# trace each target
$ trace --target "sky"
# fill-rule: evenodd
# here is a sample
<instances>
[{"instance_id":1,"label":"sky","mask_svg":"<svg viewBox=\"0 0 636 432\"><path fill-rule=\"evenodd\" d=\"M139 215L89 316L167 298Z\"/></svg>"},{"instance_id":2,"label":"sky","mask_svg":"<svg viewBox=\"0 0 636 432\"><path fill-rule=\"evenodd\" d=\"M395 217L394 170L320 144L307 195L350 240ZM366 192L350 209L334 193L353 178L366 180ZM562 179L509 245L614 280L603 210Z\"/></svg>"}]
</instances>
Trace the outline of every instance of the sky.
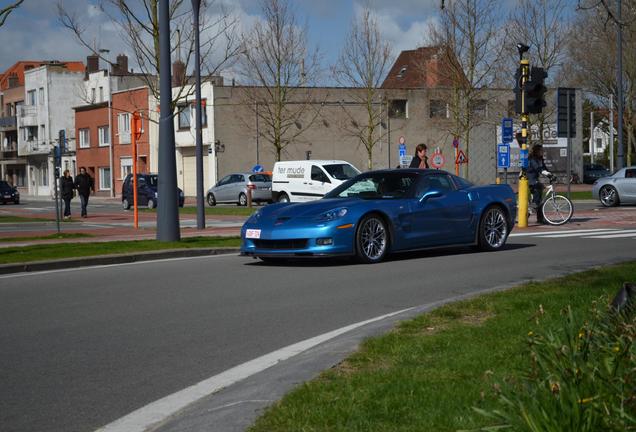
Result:
<instances>
[{"instance_id":1,"label":"sky","mask_svg":"<svg viewBox=\"0 0 636 432\"><path fill-rule=\"evenodd\" d=\"M77 15L84 24L88 38L95 47L110 50L109 56L113 59L120 53L128 54L130 65L134 70L137 66L130 47L125 44L118 30L98 6L99 0L25 0L23 4L9 16L4 26L0 28L0 72L5 70L19 60L86 60L89 50L77 42L72 33L59 23L56 4L61 3L66 9ZM352 20L359 15L365 0L291 0L301 24L306 22L310 47L318 47L322 55L322 64L326 68L336 62ZM392 45L395 56L402 50L413 49L427 44L426 30L430 23L436 20L439 12L440 0L369 0L369 5L376 18L382 35ZM208 12L211 18L222 6L237 18L239 32L249 30L261 17L258 0L207 0L215 2ZM501 13L508 12L515 0L501 0ZM0 0L0 5L11 4L14 0ZM131 4L142 0L130 0ZM189 7L190 2L185 0L185 4Z\"/></svg>"}]
</instances>

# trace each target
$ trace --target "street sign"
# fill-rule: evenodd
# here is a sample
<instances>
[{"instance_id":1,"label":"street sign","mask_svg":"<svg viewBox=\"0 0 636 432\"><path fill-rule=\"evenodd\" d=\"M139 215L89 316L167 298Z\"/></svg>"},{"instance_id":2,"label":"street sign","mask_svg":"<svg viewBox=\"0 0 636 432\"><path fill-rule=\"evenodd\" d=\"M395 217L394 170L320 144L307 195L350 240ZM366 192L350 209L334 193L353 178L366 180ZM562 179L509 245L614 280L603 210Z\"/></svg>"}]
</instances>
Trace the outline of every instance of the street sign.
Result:
<instances>
[{"instance_id":1,"label":"street sign","mask_svg":"<svg viewBox=\"0 0 636 432\"><path fill-rule=\"evenodd\" d=\"M435 152L430 159L432 167L438 169L443 167L445 163L445 159L441 152L441 151L438 147Z\"/></svg>"},{"instance_id":2,"label":"street sign","mask_svg":"<svg viewBox=\"0 0 636 432\"><path fill-rule=\"evenodd\" d=\"M407 168L405 167L409 167L410 164L413 158L414 157L409 155L405 155L400 157L400 167Z\"/></svg>"},{"instance_id":3,"label":"street sign","mask_svg":"<svg viewBox=\"0 0 636 432\"><path fill-rule=\"evenodd\" d=\"M452 144L454 148L458 148L459 146L459 140L458 138L454 138L452 142Z\"/></svg>"},{"instance_id":4,"label":"street sign","mask_svg":"<svg viewBox=\"0 0 636 432\"><path fill-rule=\"evenodd\" d=\"M576 100L575 89L571 88L565 88L559 87L557 90L557 136L560 138L576 138ZM568 124L569 126L569 132L568 129Z\"/></svg>"},{"instance_id":5,"label":"street sign","mask_svg":"<svg viewBox=\"0 0 636 432\"><path fill-rule=\"evenodd\" d=\"M263 167L259 164L257 164L252 168L252 172L257 173L259 173L264 171Z\"/></svg>"},{"instance_id":6,"label":"street sign","mask_svg":"<svg viewBox=\"0 0 636 432\"><path fill-rule=\"evenodd\" d=\"M521 149L520 152L520 167L523 168L528 168L528 150L526 149Z\"/></svg>"},{"instance_id":7,"label":"street sign","mask_svg":"<svg viewBox=\"0 0 636 432\"><path fill-rule=\"evenodd\" d=\"M400 158L404 156L406 156L407 149L405 144L399 144L399 156Z\"/></svg>"},{"instance_id":8,"label":"street sign","mask_svg":"<svg viewBox=\"0 0 636 432\"><path fill-rule=\"evenodd\" d=\"M513 141L513 119L509 118L503 118L502 121L502 142L505 143L509 143Z\"/></svg>"},{"instance_id":9,"label":"street sign","mask_svg":"<svg viewBox=\"0 0 636 432\"><path fill-rule=\"evenodd\" d=\"M497 145L497 167L506 169L510 168L510 148L509 144L503 144Z\"/></svg>"},{"instance_id":10,"label":"street sign","mask_svg":"<svg viewBox=\"0 0 636 432\"><path fill-rule=\"evenodd\" d=\"M466 164L468 163L468 159L463 150L459 150L458 154L455 161L456 164Z\"/></svg>"}]
</instances>

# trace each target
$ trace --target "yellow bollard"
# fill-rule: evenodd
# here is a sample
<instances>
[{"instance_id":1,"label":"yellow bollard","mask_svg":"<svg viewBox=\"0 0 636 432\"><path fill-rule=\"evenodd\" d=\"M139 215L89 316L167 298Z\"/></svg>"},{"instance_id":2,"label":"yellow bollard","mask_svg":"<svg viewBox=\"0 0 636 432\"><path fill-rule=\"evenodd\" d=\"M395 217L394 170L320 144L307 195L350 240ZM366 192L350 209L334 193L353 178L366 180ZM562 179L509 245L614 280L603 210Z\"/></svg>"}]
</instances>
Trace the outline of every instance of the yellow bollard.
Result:
<instances>
[{"instance_id":1,"label":"yellow bollard","mask_svg":"<svg viewBox=\"0 0 636 432\"><path fill-rule=\"evenodd\" d=\"M528 211L529 193L528 182L527 178L520 178L518 185L518 228L526 228L528 225Z\"/></svg>"},{"instance_id":2,"label":"yellow bollard","mask_svg":"<svg viewBox=\"0 0 636 432\"><path fill-rule=\"evenodd\" d=\"M501 184L501 181L499 177L496 177L496 183L497 185Z\"/></svg>"}]
</instances>

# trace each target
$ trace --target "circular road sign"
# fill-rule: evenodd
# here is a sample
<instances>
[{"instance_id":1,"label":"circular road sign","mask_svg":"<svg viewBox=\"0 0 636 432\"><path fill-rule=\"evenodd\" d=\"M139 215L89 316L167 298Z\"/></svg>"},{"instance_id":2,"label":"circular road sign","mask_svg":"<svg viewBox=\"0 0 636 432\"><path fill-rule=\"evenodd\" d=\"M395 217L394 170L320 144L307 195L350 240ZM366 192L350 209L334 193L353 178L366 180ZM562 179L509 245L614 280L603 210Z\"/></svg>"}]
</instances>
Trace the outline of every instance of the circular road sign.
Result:
<instances>
[{"instance_id":1,"label":"circular road sign","mask_svg":"<svg viewBox=\"0 0 636 432\"><path fill-rule=\"evenodd\" d=\"M438 169L443 167L444 166L445 160L444 156L440 153L435 153L431 158L431 166L434 168Z\"/></svg>"}]
</instances>

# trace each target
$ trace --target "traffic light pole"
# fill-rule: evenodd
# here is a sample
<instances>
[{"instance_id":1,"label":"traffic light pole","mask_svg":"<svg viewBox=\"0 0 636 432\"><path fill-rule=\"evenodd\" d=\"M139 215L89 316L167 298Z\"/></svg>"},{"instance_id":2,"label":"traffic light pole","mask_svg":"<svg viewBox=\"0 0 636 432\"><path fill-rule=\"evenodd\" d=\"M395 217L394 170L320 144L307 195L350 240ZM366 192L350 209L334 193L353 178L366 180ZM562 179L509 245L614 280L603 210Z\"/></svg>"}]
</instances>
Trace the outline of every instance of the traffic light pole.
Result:
<instances>
[{"instance_id":1,"label":"traffic light pole","mask_svg":"<svg viewBox=\"0 0 636 432\"><path fill-rule=\"evenodd\" d=\"M528 209L529 195L527 173L523 158L521 158L521 170L518 187L518 228L526 228L528 225ZM529 60L521 58L520 61L521 78L520 88L522 89L521 94L521 105L522 109L521 120L521 142L519 142L522 155L527 155L528 150L527 145L527 140L528 116L525 99L526 95L522 88L528 80L529 74Z\"/></svg>"}]
</instances>

